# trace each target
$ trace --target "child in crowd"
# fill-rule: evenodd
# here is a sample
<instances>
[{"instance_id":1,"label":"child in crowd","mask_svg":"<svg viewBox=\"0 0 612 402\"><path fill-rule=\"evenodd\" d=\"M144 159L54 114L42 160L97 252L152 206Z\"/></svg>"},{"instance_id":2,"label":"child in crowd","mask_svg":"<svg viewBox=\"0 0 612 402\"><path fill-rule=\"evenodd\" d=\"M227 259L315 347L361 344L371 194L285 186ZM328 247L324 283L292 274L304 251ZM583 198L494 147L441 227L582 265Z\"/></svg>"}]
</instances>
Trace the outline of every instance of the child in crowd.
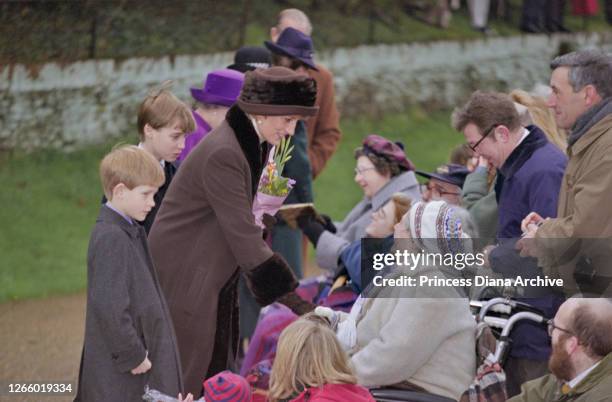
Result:
<instances>
[{"instance_id":1,"label":"child in crowd","mask_svg":"<svg viewBox=\"0 0 612 402\"><path fill-rule=\"evenodd\" d=\"M279 339L277 353L272 370L270 381L269 402L283 402L287 401L298 402L346 401L359 402L375 402L367 389L356 384L356 379L351 370L347 356L340 345L335 335L324 318L308 314L288 326L282 333Z\"/></svg>"},{"instance_id":2,"label":"child in crowd","mask_svg":"<svg viewBox=\"0 0 612 402\"><path fill-rule=\"evenodd\" d=\"M208 379L203 383L204 391L204 402L251 402L252 400L251 389L245 378L242 377L227 370L226 370Z\"/></svg>"},{"instance_id":3,"label":"child in crowd","mask_svg":"<svg viewBox=\"0 0 612 402\"><path fill-rule=\"evenodd\" d=\"M149 153L135 146L124 146L114 150L104 157L100 165L100 177L107 202L102 206L90 239L88 254L88 271L87 304L84 344L79 375L79 385L76 401L140 401L146 385L170 395L177 395L182 389L182 374L173 326L149 253L144 228L134 221L143 221L155 204L154 197L157 190L164 182L164 172L158 161Z\"/></svg>"},{"instance_id":4,"label":"child in crowd","mask_svg":"<svg viewBox=\"0 0 612 402\"><path fill-rule=\"evenodd\" d=\"M176 166L172 163L179 157L185 146L185 133L193 132L196 127L194 119L188 106L174 95L166 88L162 88L149 93L140 106L138 114L137 124L140 140L139 146L154 156L163 168L165 176L164 181L154 197L155 205L143 222L147 235L152 226L159 208L172 179L176 172Z\"/></svg>"},{"instance_id":5,"label":"child in crowd","mask_svg":"<svg viewBox=\"0 0 612 402\"><path fill-rule=\"evenodd\" d=\"M469 148L465 143L458 145L452 149L450 154L449 161L450 164L454 164L461 165L467 167L471 171L473 171L477 162L478 157L475 155L474 151Z\"/></svg>"}]
</instances>

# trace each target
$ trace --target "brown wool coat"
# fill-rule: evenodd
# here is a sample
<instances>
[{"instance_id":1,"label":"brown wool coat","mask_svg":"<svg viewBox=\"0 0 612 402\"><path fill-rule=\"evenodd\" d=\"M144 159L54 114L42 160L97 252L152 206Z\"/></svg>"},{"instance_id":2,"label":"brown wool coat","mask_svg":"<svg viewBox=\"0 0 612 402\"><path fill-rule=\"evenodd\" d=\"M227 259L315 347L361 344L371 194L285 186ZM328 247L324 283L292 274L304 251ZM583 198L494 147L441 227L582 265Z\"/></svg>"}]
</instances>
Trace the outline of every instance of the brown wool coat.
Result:
<instances>
[{"instance_id":1,"label":"brown wool coat","mask_svg":"<svg viewBox=\"0 0 612 402\"><path fill-rule=\"evenodd\" d=\"M247 283L261 305L268 304L296 288L297 283L286 263L270 250L262 238L262 231L253 221L252 202L266 155L267 144L261 145L250 121L237 105L229 111L225 122L202 140L181 165L167 193L148 238L153 258L174 322L183 369L186 390L197 396L201 394L202 380L231 366L238 346L237 280L239 268L246 274Z\"/></svg>"},{"instance_id":2,"label":"brown wool coat","mask_svg":"<svg viewBox=\"0 0 612 402\"><path fill-rule=\"evenodd\" d=\"M309 75L317 81L317 95L315 105L320 107L317 115L310 117L307 121L309 156L312 170L313 178L316 178L321 172L335 151L340 140L341 134L339 123L339 114L336 105L335 96L335 92L332 73L320 65L317 65L318 71L313 70L309 70Z\"/></svg>"},{"instance_id":3,"label":"brown wool coat","mask_svg":"<svg viewBox=\"0 0 612 402\"><path fill-rule=\"evenodd\" d=\"M593 253L588 251L593 242L583 242L580 246L570 239L599 238L612 238L612 221L609 210L612 205L612 115L608 115L598 122L568 149L569 159L560 190L557 214L557 218L548 220L538 229L536 236L537 245L543 254L539 259L540 266L544 267L544 273L563 278L566 292L569 296L578 291L574 282L574 274L577 255L585 252L594 258L595 265L605 268L601 273L609 279L611 275L610 267L609 242L607 253L604 247L596 246ZM611 289L602 289L595 292L610 294ZM600 264L596 263L599 259L603 260ZM583 251L577 253L578 248Z\"/></svg>"},{"instance_id":4,"label":"brown wool coat","mask_svg":"<svg viewBox=\"0 0 612 402\"><path fill-rule=\"evenodd\" d=\"M177 345L168 308L163 297L147 246L145 229L139 224L131 225L121 216L106 206L102 206L90 240L88 255L88 278L85 338L79 374L79 383L76 401L92 402L99 401L141 401L145 384L166 394L176 396L182 389L182 379ZM153 367L146 373L141 375L133 375L129 372L141 364L147 352Z\"/></svg>"}]
</instances>

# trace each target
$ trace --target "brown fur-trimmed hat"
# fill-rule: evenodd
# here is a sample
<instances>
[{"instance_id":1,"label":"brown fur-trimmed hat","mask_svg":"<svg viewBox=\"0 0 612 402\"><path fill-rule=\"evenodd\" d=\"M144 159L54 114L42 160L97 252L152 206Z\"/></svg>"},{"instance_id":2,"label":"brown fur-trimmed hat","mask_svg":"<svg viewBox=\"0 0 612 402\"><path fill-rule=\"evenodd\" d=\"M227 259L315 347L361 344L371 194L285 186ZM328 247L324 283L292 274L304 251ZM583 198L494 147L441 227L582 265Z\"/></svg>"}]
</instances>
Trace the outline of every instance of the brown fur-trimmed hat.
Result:
<instances>
[{"instance_id":1,"label":"brown fur-trimmed hat","mask_svg":"<svg viewBox=\"0 0 612 402\"><path fill-rule=\"evenodd\" d=\"M319 106L314 106L317 92L316 81L308 76L299 74L292 70L284 67L277 66L266 69L258 69L246 73L242 90L237 102L241 109L247 113L259 115L294 115L311 116L316 114Z\"/></svg>"}]
</instances>

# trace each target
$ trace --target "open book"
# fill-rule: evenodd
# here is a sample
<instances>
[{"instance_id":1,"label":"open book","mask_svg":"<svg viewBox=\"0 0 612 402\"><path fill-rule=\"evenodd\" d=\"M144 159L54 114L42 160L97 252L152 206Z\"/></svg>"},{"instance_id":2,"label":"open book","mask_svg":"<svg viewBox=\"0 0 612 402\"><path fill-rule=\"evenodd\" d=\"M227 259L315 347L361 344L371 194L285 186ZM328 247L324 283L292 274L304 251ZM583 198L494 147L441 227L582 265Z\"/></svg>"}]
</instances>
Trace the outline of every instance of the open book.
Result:
<instances>
[{"instance_id":1,"label":"open book","mask_svg":"<svg viewBox=\"0 0 612 402\"><path fill-rule=\"evenodd\" d=\"M283 220L287 223L290 228L296 229L298 228L297 219L299 216L306 215L312 215L318 218L318 214L315 208L313 203L297 203L295 204L287 204L280 207L278 213Z\"/></svg>"}]
</instances>

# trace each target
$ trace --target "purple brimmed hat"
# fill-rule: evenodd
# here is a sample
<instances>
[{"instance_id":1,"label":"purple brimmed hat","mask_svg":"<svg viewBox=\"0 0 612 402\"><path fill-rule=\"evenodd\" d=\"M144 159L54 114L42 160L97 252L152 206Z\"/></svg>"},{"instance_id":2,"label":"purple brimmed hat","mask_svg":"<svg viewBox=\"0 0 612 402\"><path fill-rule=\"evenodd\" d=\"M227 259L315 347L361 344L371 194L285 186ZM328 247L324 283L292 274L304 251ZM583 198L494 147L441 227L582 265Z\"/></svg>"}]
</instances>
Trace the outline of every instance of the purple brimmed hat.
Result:
<instances>
[{"instance_id":1,"label":"purple brimmed hat","mask_svg":"<svg viewBox=\"0 0 612 402\"><path fill-rule=\"evenodd\" d=\"M362 148L365 155L372 154L386 159L399 165L401 169L411 171L415 169L414 165L406 156L402 142L393 142L381 136L374 134L369 134L363 141Z\"/></svg>"},{"instance_id":2,"label":"purple brimmed hat","mask_svg":"<svg viewBox=\"0 0 612 402\"><path fill-rule=\"evenodd\" d=\"M242 377L227 370L226 370L204 381L204 398L206 402L248 402L252 401L251 389L247 381Z\"/></svg>"},{"instance_id":3,"label":"purple brimmed hat","mask_svg":"<svg viewBox=\"0 0 612 402\"><path fill-rule=\"evenodd\" d=\"M206 77L203 88L190 88L192 97L196 100L203 103L224 106L230 106L234 104L240 93L244 80L244 74L235 70L227 69L221 69L210 72Z\"/></svg>"},{"instance_id":4,"label":"purple brimmed hat","mask_svg":"<svg viewBox=\"0 0 612 402\"><path fill-rule=\"evenodd\" d=\"M293 28L289 27L283 30L275 43L270 41L265 41L264 44L271 52L294 58L299 60L314 70L318 70L313 59L314 48L311 37Z\"/></svg>"}]
</instances>

